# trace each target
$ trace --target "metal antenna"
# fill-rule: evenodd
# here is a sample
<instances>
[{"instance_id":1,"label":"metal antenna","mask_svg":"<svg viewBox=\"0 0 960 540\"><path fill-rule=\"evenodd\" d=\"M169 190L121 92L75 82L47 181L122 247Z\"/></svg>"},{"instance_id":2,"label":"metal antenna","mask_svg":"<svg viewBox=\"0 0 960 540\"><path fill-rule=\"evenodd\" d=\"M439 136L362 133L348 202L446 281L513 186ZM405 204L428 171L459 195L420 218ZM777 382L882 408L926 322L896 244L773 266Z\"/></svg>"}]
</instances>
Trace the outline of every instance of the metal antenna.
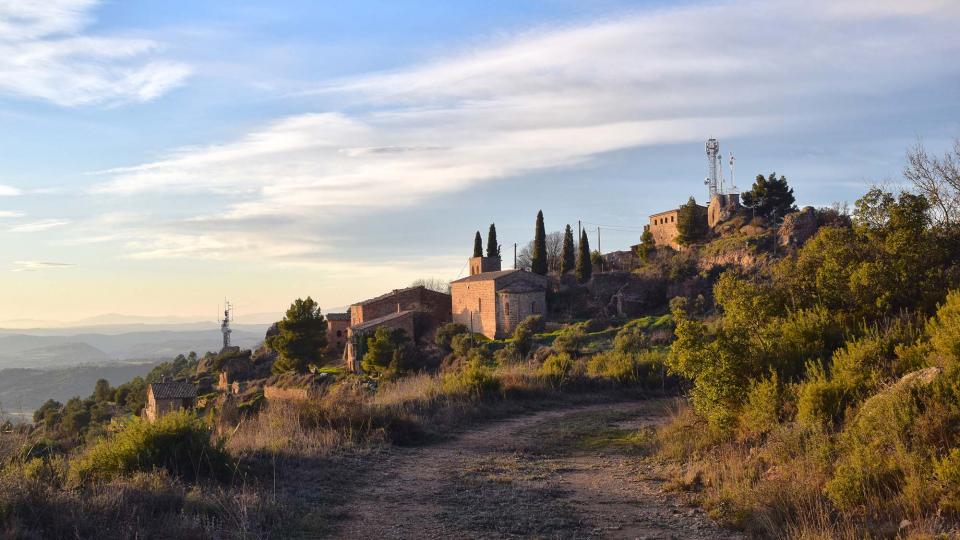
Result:
<instances>
[{"instance_id":1,"label":"metal antenna","mask_svg":"<svg viewBox=\"0 0 960 540\"><path fill-rule=\"evenodd\" d=\"M735 182L735 157L731 151L729 159L729 164L731 180L731 192L734 193L739 192Z\"/></svg>"},{"instance_id":2,"label":"metal antenna","mask_svg":"<svg viewBox=\"0 0 960 540\"><path fill-rule=\"evenodd\" d=\"M233 331L230 327L231 317L231 305L229 301L225 299L224 313L224 317L221 324L221 329L223 336L223 345L224 349L230 347L230 335Z\"/></svg>"},{"instance_id":3,"label":"metal antenna","mask_svg":"<svg viewBox=\"0 0 960 540\"><path fill-rule=\"evenodd\" d=\"M705 148L708 159L708 174L705 183L708 187L709 200L712 200L718 193L718 186L717 163L719 152L719 144L716 138L709 138L705 144Z\"/></svg>"}]
</instances>

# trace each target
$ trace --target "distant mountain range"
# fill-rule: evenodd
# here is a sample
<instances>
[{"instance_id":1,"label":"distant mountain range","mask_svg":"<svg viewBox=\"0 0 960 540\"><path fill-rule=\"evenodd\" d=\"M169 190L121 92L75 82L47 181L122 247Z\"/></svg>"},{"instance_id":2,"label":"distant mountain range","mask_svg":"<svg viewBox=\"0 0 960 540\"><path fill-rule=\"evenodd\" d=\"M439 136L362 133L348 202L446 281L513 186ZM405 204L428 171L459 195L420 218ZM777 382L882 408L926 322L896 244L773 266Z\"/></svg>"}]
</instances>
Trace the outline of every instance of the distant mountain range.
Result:
<instances>
[{"instance_id":1,"label":"distant mountain range","mask_svg":"<svg viewBox=\"0 0 960 540\"><path fill-rule=\"evenodd\" d=\"M0 321L0 329L25 330L42 330L117 327L125 328L149 326L154 327L196 327L200 325L211 326L218 326L220 322L213 317L207 320L197 317L171 316L146 316L109 313L72 321L58 321L27 319L15 319ZM240 314L236 320L246 325L268 325L283 318L283 313L255 313L251 314Z\"/></svg>"}]
</instances>

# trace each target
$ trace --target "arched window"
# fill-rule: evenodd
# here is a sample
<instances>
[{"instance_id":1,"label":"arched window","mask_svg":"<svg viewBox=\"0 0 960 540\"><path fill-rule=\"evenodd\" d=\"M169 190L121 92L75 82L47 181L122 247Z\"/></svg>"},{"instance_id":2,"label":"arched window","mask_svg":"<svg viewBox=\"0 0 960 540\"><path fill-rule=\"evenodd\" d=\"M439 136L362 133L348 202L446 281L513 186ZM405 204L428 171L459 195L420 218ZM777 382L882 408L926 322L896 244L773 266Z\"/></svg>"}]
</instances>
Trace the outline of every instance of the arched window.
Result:
<instances>
[{"instance_id":1,"label":"arched window","mask_svg":"<svg viewBox=\"0 0 960 540\"><path fill-rule=\"evenodd\" d=\"M478 312L482 312L482 298L478 298Z\"/></svg>"}]
</instances>

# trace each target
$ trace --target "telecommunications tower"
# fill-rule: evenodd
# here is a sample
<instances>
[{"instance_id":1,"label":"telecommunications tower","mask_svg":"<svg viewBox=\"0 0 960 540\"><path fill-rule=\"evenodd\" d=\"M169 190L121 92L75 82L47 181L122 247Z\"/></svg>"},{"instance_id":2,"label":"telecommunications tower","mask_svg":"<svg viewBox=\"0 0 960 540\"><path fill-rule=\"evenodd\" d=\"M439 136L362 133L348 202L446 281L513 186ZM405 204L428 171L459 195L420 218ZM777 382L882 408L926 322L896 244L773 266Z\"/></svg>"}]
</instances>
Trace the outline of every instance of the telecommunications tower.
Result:
<instances>
[{"instance_id":1,"label":"telecommunications tower","mask_svg":"<svg viewBox=\"0 0 960 540\"><path fill-rule=\"evenodd\" d=\"M712 201L714 197L718 194L718 168L717 166L719 158L719 143L715 138L711 138L706 141L705 148L708 159L708 175L704 182L708 187L708 201Z\"/></svg>"},{"instance_id":2,"label":"telecommunications tower","mask_svg":"<svg viewBox=\"0 0 960 540\"><path fill-rule=\"evenodd\" d=\"M232 317L232 306L229 301L225 301L224 315L221 326L221 330L223 335L223 349L230 347L230 336L233 330L230 328L230 324Z\"/></svg>"}]
</instances>

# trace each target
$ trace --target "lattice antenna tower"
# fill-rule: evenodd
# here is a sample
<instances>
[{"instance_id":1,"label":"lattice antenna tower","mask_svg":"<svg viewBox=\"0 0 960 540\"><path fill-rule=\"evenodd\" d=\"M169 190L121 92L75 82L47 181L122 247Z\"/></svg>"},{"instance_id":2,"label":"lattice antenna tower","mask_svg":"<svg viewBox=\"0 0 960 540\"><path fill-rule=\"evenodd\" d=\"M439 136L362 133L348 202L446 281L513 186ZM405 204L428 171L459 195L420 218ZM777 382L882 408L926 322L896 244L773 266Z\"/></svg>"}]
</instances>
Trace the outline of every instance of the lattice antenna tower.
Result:
<instances>
[{"instance_id":1,"label":"lattice antenna tower","mask_svg":"<svg viewBox=\"0 0 960 540\"><path fill-rule=\"evenodd\" d=\"M229 301L225 300L225 305L223 319L221 325L221 329L223 336L223 347L225 348L230 347L232 329L230 327L230 323L232 319L232 311L233 307Z\"/></svg>"},{"instance_id":2,"label":"lattice antenna tower","mask_svg":"<svg viewBox=\"0 0 960 540\"><path fill-rule=\"evenodd\" d=\"M718 193L718 174L717 167L719 156L719 143L715 138L711 138L706 141L705 146L706 153L708 160L708 175L704 182L708 187L708 201L712 200Z\"/></svg>"}]
</instances>

